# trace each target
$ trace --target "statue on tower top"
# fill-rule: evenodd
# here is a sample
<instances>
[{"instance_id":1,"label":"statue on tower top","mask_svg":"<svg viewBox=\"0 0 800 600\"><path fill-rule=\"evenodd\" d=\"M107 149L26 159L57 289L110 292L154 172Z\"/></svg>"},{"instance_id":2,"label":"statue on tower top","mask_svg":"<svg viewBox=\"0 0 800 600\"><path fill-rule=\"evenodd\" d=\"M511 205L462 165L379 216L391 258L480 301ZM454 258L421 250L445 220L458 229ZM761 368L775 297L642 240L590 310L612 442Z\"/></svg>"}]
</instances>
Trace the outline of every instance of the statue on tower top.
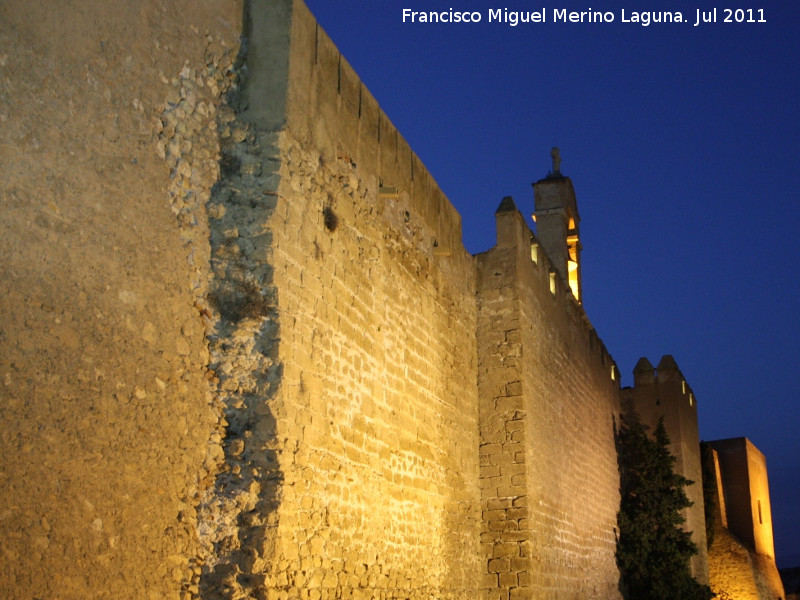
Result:
<instances>
[{"instance_id":1,"label":"statue on tower top","mask_svg":"<svg viewBox=\"0 0 800 600\"><path fill-rule=\"evenodd\" d=\"M561 175L560 170L561 160L560 151L558 147L553 147L550 152L552 159L552 175Z\"/></svg>"}]
</instances>

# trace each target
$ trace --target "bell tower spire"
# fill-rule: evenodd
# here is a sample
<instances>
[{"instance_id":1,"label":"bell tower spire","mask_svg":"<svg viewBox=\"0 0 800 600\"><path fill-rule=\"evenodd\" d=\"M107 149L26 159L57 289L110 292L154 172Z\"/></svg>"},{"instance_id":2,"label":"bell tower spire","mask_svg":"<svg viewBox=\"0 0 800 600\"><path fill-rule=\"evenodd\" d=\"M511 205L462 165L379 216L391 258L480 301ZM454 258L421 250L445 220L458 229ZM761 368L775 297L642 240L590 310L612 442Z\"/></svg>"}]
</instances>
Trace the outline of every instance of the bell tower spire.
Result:
<instances>
[{"instance_id":1,"label":"bell tower spire","mask_svg":"<svg viewBox=\"0 0 800 600\"><path fill-rule=\"evenodd\" d=\"M580 257L581 248L579 229L579 218L575 194L571 180L561 173L561 159L559 147L555 147L551 149L552 169L545 178L533 183L535 209L533 216L537 230L537 235L554 268L562 279L570 288L577 301L582 302L581 264Z\"/></svg>"}]
</instances>

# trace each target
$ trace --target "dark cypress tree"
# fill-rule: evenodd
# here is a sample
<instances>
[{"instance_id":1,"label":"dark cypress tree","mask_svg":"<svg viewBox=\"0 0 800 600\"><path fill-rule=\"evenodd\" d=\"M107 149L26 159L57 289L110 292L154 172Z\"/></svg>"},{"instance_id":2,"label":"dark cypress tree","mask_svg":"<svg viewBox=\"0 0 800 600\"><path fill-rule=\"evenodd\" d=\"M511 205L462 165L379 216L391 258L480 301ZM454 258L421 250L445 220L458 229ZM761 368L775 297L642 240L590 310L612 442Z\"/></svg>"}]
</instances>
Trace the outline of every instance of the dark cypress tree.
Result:
<instances>
[{"instance_id":1,"label":"dark cypress tree","mask_svg":"<svg viewBox=\"0 0 800 600\"><path fill-rule=\"evenodd\" d=\"M630 600L708 600L714 596L709 587L701 585L691 577L689 563L691 556L698 551L691 539L691 534L681 528L685 520L680 512L691 505L683 488L693 483L674 472L675 459L669 451L669 440L663 421L659 421L653 437L649 436L644 426L636 419L624 416L618 436L618 451L621 485L621 503L618 515L619 538L617 545L617 561L621 575L620 587L624 597Z\"/></svg>"}]
</instances>

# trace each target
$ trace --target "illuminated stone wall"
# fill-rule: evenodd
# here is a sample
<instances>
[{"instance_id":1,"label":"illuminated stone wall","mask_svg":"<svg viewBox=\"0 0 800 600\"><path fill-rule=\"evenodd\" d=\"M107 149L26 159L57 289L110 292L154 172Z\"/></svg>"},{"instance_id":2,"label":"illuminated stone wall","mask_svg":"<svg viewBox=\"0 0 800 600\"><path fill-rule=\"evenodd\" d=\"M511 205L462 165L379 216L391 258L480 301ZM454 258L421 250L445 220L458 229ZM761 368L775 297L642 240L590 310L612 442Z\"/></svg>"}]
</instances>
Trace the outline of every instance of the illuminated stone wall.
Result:
<instances>
[{"instance_id":1,"label":"illuminated stone wall","mask_svg":"<svg viewBox=\"0 0 800 600\"><path fill-rule=\"evenodd\" d=\"M498 242L495 248L478 256L479 354L479 382L481 410L481 480L483 512L481 539L486 566L482 584L492 599L523 598L619 598L615 550L616 515L619 502L619 479L613 431L619 415L619 385L615 379L616 367L560 277L551 282L552 267L540 248L532 261L531 233L510 197L503 201L497 213Z\"/></svg>"},{"instance_id":2,"label":"illuminated stone wall","mask_svg":"<svg viewBox=\"0 0 800 600\"><path fill-rule=\"evenodd\" d=\"M248 18L248 78L242 91L242 114L229 125L234 135L222 147L223 176L209 204L213 273L208 309L215 315L210 348L228 423L225 474L207 495L200 516L215 551L200 582L205 598L266 594L270 598L473 598L480 566L476 317L473 260L462 246L459 216L301 2L254 3Z\"/></svg>"},{"instance_id":3,"label":"illuminated stone wall","mask_svg":"<svg viewBox=\"0 0 800 600\"><path fill-rule=\"evenodd\" d=\"M208 375L204 317L198 308L207 284L209 247L203 206L217 177L216 115L239 44L242 5L234 1L49 2L8 0L0 3L0 265L0 529L3 538L0 577L3 598L123 598L179 600L197 589L202 548L198 539L196 511L204 487L212 481L221 452L218 430L222 428Z\"/></svg>"},{"instance_id":4,"label":"illuminated stone wall","mask_svg":"<svg viewBox=\"0 0 800 600\"><path fill-rule=\"evenodd\" d=\"M498 249L483 257L479 284L474 263L461 244L460 217L302 3L269 3L252 12L248 33L248 74L232 145L223 145L223 164L231 164L209 205L213 272L210 306L218 317L211 338L212 367L219 378L229 430L226 461L230 470L205 501L207 521L240 526L209 528L209 539L220 549L202 582L201 591L241 594L267 588L271 596L473 597L478 589L492 598L519 597L534 592L544 597L617 598L613 535L619 494L612 426L618 410L618 384L612 379L613 363L563 285L551 293L547 259L530 263L530 232L520 219L518 230L506 226ZM496 275L486 275L497 261L510 270L501 274L518 295L516 305L491 308ZM495 364L498 352L527 357L510 370ZM253 291L254 315L235 310ZM526 261L504 264L521 253Z\"/></svg>"}]
</instances>

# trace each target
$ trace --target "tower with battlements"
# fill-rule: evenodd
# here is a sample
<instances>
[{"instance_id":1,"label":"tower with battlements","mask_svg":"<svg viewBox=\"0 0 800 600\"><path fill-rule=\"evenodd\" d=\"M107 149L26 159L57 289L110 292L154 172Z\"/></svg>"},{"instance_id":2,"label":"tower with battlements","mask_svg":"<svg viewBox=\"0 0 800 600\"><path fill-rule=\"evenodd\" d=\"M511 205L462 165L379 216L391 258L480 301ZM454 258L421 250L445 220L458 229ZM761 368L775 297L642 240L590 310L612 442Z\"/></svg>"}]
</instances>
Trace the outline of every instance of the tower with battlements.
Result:
<instances>
[{"instance_id":1,"label":"tower with battlements","mask_svg":"<svg viewBox=\"0 0 800 600\"><path fill-rule=\"evenodd\" d=\"M634 387L621 389L623 410L638 417L639 421L653 431L662 418L670 441L670 451L676 459L674 470L694 483L685 489L692 506L684 510L685 528L692 532L692 539L699 551L691 560L691 573L701 583L708 583L708 564L702 479L702 468L697 411L697 399L672 356L664 355L655 368L645 356L639 360L633 372Z\"/></svg>"}]
</instances>

